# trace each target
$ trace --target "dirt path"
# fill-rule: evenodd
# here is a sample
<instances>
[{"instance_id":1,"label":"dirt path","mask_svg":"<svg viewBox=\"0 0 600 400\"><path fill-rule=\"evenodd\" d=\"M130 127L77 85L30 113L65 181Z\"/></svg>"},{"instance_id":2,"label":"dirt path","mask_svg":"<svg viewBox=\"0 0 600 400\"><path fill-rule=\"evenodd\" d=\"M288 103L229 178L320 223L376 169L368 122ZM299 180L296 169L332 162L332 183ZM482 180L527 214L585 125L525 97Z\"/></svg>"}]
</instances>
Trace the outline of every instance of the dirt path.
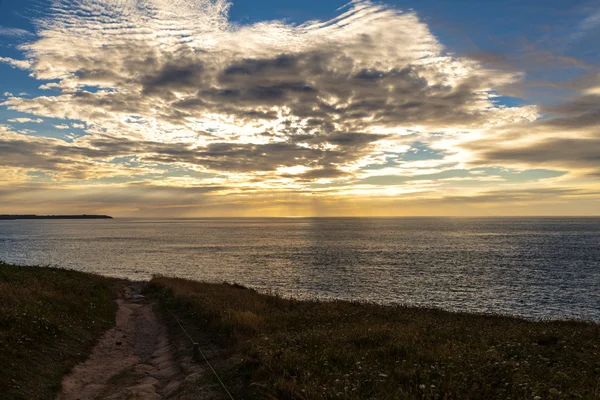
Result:
<instances>
[{"instance_id":1,"label":"dirt path","mask_svg":"<svg viewBox=\"0 0 600 400\"><path fill-rule=\"evenodd\" d=\"M143 283L128 283L122 287L118 300L118 308L115 327L107 331L93 350L89 359L83 363L76 366L71 373L63 378L62 391L56 399L61 400L118 399L160 399L170 397L179 387L183 378L180 370L174 360L173 353L165 326L159 323L153 311L150 302L143 298L136 298L143 287Z\"/></svg>"}]
</instances>

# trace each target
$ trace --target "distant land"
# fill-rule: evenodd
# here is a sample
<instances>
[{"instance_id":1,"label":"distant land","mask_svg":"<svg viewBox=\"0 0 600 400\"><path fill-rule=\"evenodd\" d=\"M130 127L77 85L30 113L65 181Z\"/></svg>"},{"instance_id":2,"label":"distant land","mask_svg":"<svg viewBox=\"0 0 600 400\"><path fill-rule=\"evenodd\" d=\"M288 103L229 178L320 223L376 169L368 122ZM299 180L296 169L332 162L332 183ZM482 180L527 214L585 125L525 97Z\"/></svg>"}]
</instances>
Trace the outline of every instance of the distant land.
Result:
<instances>
[{"instance_id":1,"label":"distant land","mask_svg":"<svg viewBox=\"0 0 600 400\"><path fill-rule=\"evenodd\" d=\"M0 214L0 220L21 220L44 219L112 219L112 217L107 215L85 215L87 214L79 215L18 215Z\"/></svg>"}]
</instances>

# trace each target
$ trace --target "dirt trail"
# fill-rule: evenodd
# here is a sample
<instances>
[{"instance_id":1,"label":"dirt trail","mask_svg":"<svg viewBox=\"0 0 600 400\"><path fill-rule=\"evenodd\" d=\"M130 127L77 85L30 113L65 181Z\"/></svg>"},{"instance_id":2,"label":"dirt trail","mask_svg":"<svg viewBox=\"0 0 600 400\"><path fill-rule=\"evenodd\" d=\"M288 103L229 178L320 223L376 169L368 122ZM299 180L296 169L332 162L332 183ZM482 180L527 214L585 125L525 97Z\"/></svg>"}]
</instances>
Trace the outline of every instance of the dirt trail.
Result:
<instances>
[{"instance_id":1,"label":"dirt trail","mask_svg":"<svg viewBox=\"0 0 600 400\"><path fill-rule=\"evenodd\" d=\"M118 300L118 308L115 327L107 331L93 350L89 359L75 367L71 373L63 378L62 391L57 397L58 400L118 399L157 399L168 398L177 391L183 380L182 374L175 361L166 328L157 319L148 300L136 297L143 287L143 283L128 283L122 287Z\"/></svg>"}]
</instances>

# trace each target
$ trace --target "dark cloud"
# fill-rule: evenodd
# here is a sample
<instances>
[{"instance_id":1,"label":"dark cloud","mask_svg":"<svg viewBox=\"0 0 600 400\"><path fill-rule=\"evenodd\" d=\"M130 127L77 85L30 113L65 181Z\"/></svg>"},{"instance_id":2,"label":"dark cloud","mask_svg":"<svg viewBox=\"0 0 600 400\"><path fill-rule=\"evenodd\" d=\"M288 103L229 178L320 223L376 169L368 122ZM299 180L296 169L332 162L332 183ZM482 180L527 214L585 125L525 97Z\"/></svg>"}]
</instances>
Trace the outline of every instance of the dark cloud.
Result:
<instances>
[{"instance_id":1,"label":"dark cloud","mask_svg":"<svg viewBox=\"0 0 600 400\"><path fill-rule=\"evenodd\" d=\"M278 168L305 165L315 169L315 174L305 174L301 179L343 176L342 172L334 167L354 160L361 155L361 151L367 151L364 146L381 139L384 135L338 133L330 136L304 136L298 141L257 144L222 142L209 143L205 148L183 143L168 143L152 141L143 141L107 135L84 137L70 143L55 139L36 138L15 134L0 138L0 151L3 156L0 160L0 165L62 172L84 176L86 171L97 167L94 161L108 162L118 157L134 156L142 162L168 164L178 163L203 167L213 171L244 172L274 171ZM327 143L338 145L340 147L326 149L302 146L302 142L321 145Z\"/></svg>"},{"instance_id":2,"label":"dark cloud","mask_svg":"<svg viewBox=\"0 0 600 400\"><path fill-rule=\"evenodd\" d=\"M570 169L596 169L600 174L600 138L596 139L576 139L558 138L536 143L528 146L517 146L505 148L498 148L481 151L479 155L481 159L480 163L485 164L507 165L522 164L536 166L559 166Z\"/></svg>"},{"instance_id":3,"label":"dark cloud","mask_svg":"<svg viewBox=\"0 0 600 400\"><path fill-rule=\"evenodd\" d=\"M546 113L547 118L526 124L522 123L510 125L496 131L496 135L464 144L465 148L475 151L481 164L509 165L513 164L537 166L558 166L568 169L595 169L600 170L600 96L585 95L578 96L561 103L540 108Z\"/></svg>"},{"instance_id":4,"label":"dark cloud","mask_svg":"<svg viewBox=\"0 0 600 400\"><path fill-rule=\"evenodd\" d=\"M593 128L598 137L600 137L600 95L591 95L587 96L579 96L557 105L543 107L541 110L555 117L546 120L540 121L539 125L564 129L572 129Z\"/></svg>"},{"instance_id":5,"label":"dark cloud","mask_svg":"<svg viewBox=\"0 0 600 400\"><path fill-rule=\"evenodd\" d=\"M327 178L337 178L348 175L348 173L333 167L326 167L319 169L314 169L300 175L303 178L310 180L314 179Z\"/></svg>"},{"instance_id":6,"label":"dark cloud","mask_svg":"<svg viewBox=\"0 0 600 400\"><path fill-rule=\"evenodd\" d=\"M195 89L203 86L203 76L205 71L203 63L199 60L186 64L184 59L182 64L182 61L167 64L163 66L152 75L144 77L141 82L143 89L143 93L150 94L164 90L174 91L175 90Z\"/></svg>"}]
</instances>

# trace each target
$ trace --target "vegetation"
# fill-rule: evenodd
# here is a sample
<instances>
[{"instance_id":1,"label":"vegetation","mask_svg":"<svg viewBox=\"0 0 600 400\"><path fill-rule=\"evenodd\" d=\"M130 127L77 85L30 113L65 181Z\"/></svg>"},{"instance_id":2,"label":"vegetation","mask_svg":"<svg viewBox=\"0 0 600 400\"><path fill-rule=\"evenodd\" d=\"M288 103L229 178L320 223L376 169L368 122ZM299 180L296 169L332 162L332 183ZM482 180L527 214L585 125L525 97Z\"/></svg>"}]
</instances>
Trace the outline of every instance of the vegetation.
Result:
<instances>
[{"instance_id":1,"label":"vegetation","mask_svg":"<svg viewBox=\"0 0 600 400\"><path fill-rule=\"evenodd\" d=\"M114 285L111 279L79 272L49 268L38 268L7 265L0 261L0 396L4 399L52 399L60 388L61 379L74 365L85 360L93 346L104 331L113 325L116 306L114 299Z\"/></svg>"},{"instance_id":2,"label":"vegetation","mask_svg":"<svg viewBox=\"0 0 600 400\"><path fill-rule=\"evenodd\" d=\"M249 399L269 398L276 399L572 399L600 399L600 325L577 322L535 322L507 317L453 313L437 310L343 302L296 301L258 293L236 285L199 283L178 279L156 277L149 286L149 293L179 316L187 328L198 331L208 329L214 339L226 349L228 362L219 364L217 370L236 398Z\"/></svg>"}]
</instances>

